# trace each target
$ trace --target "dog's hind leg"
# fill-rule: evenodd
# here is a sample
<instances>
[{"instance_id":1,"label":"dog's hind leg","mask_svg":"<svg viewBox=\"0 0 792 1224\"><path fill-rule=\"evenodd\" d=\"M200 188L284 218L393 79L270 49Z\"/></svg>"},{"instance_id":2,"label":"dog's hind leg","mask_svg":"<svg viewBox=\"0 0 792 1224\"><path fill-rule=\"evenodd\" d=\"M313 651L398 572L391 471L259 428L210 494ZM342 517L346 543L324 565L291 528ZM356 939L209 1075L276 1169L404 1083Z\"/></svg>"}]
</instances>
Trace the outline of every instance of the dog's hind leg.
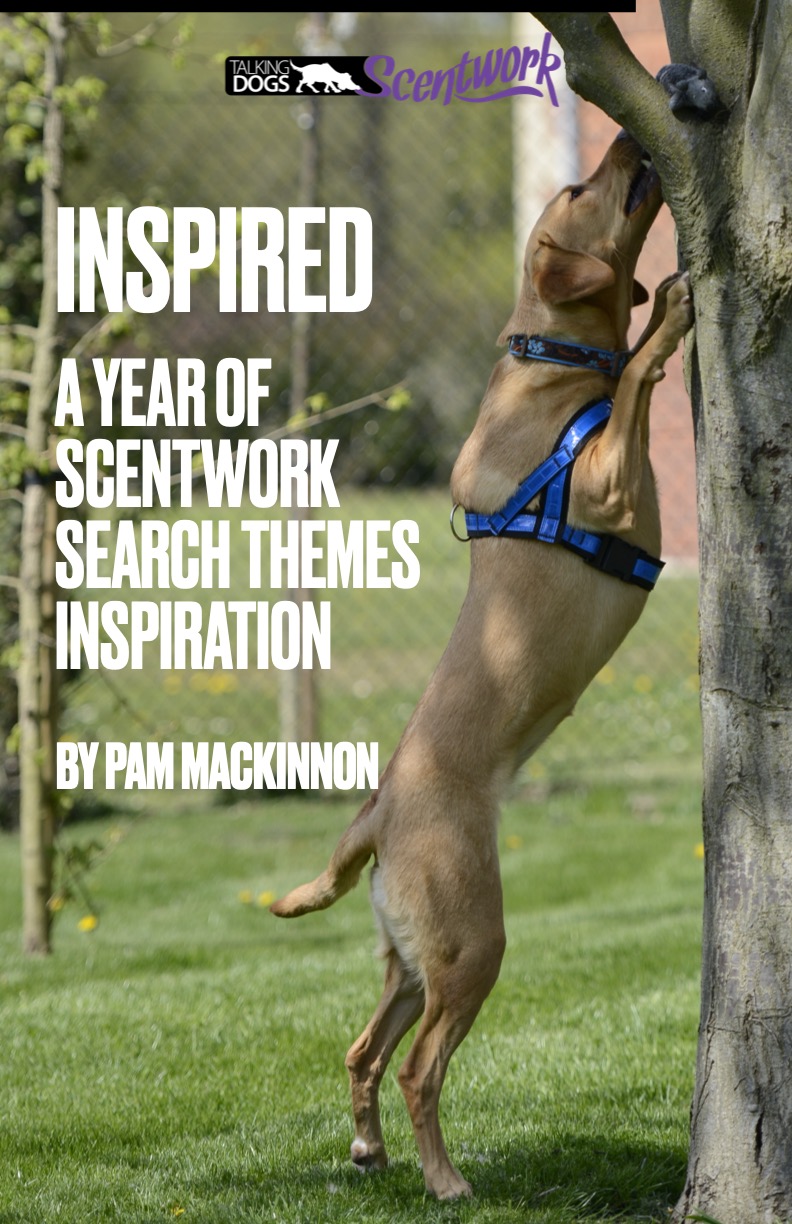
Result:
<instances>
[{"instance_id":1,"label":"dog's hind leg","mask_svg":"<svg viewBox=\"0 0 792 1224\"><path fill-rule=\"evenodd\" d=\"M502 927L485 940L479 930L476 941L451 963L446 963L428 979L426 1009L416 1037L398 1077L407 1104L419 1150L427 1189L439 1199L448 1200L471 1195L471 1187L449 1160L441 1132L438 1114L439 1098L450 1058L471 1027L485 999L497 979L505 945Z\"/></svg>"},{"instance_id":2,"label":"dog's hind leg","mask_svg":"<svg viewBox=\"0 0 792 1224\"><path fill-rule=\"evenodd\" d=\"M355 1137L351 1149L351 1156L355 1166L364 1171L386 1168L387 1158L381 1128L378 1098L380 1082L390 1059L400 1040L422 1013L425 1002L423 988L407 970L395 950L390 950L388 957L384 992L375 1012L366 1028L348 1052L346 1062L350 1077L353 1110L355 1122Z\"/></svg>"}]
</instances>

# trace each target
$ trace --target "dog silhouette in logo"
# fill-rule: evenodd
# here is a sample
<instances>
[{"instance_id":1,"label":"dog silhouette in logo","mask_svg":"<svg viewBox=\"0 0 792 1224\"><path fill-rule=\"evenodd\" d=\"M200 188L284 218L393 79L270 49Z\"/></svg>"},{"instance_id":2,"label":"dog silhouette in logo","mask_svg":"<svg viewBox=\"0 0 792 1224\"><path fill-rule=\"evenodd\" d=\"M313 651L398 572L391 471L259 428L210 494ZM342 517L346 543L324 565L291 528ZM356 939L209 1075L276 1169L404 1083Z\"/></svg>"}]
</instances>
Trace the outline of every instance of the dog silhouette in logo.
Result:
<instances>
[{"instance_id":1,"label":"dog silhouette in logo","mask_svg":"<svg viewBox=\"0 0 792 1224\"><path fill-rule=\"evenodd\" d=\"M326 63L311 64L304 66L292 65L294 69L302 74L302 79L295 93L300 93L306 84L314 93L318 93L317 84L321 84L325 86L323 93L339 93L346 90L357 91L359 87L354 81L349 73L336 71L330 64Z\"/></svg>"}]
</instances>

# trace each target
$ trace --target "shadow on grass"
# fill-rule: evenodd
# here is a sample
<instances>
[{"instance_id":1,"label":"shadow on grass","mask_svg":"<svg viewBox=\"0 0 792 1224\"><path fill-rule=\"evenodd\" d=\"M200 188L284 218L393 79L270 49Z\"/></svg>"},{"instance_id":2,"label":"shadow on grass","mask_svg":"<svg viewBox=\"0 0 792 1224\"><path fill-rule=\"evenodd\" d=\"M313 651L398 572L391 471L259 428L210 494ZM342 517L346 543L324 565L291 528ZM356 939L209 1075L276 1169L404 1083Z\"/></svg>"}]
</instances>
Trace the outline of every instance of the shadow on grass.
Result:
<instances>
[{"instance_id":1,"label":"shadow on grass","mask_svg":"<svg viewBox=\"0 0 792 1224\"><path fill-rule=\"evenodd\" d=\"M687 1155L682 1145L662 1144L620 1136L584 1136L570 1132L556 1135L553 1141L533 1150L524 1143L513 1143L501 1148L488 1148L479 1173L469 1169L478 1198L530 1208L551 1207L557 1202L565 1213L561 1217L577 1220L667 1219L667 1210L676 1200L684 1180Z\"/></svg>"},{"instance_id":2,"label":"shadow on grass","mask_svg":"<svg viewBox=\"0 0 792 1224\"><path fill-rule=\"evenodd\" d=\"M349 1220L394 1222L433 1221L557 1221L566 1224L666 1221L684 1181L686 1154L680 1147L602 1138L591 1139L571 1134L557 1137L556 1145L535 1151L517 1143L478 1152L456 1153L460 1170L473 1185L474 1198L451 1204L439 1203L425 1193L418 1160L395 1160L386 1172L362 1176L349 1164L317 1161L287 1169L237 1172L219 1169L191 1187L210 1214L198 1218L217 1221L272 1219L295 1222Z\"/></svg>"}]
</instances>

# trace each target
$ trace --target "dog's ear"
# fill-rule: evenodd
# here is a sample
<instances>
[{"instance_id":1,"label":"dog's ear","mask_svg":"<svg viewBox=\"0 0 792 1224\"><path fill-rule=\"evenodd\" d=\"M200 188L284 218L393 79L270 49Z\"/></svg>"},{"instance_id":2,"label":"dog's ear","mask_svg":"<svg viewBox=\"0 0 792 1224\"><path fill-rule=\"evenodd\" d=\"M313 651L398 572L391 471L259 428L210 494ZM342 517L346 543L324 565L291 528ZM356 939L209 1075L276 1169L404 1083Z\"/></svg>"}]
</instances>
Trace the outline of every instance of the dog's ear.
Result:
<instances>
[{"instance_id":1,"label":"dog's ear","mask_svg":"<svg viewBox=\"0 0 792 1224\"><path fill-rule=\"evenodd\" d=\"M641 306L649 300L649 296L648 292L641 282L634 278L633 287L632 302L633 306Z\"/></svg>"},{"instance_id":2,"label":"dog's ear","mask_svg":"<svg viewBox=\"0 0 792 1224\"><path fill-rule=\"evenodd\" d=\"M551 306L583 299L612 286L616 279L614 270L605 262L592 255L559 247L548 241L541 241L533 257L532 278L535 290L541 300Z\"/></svg>"}]
</instances>

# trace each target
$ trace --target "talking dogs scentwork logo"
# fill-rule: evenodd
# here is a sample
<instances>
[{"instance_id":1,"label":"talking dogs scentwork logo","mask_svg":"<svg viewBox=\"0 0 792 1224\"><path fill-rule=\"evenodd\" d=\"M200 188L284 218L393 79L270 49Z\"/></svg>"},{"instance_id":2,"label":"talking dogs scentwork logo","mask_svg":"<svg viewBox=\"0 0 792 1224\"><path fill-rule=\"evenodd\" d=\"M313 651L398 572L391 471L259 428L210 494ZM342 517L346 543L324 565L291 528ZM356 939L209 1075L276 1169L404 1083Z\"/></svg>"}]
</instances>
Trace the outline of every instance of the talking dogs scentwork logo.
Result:
<instances>
[{"instance_id":1,"label":"talking dogs scentwork logo","mask_svg":"<svg viewBox=\"0 0 792 1224\"><path fill-rule=\"evenodd\" d=\"M553 74L562 68L562 58L551 48L551 35L547 32L540 47L521 46L493 49L476 57L465 51L457 63L448 68L416 70L408 66L398 66L392 56L385 54L365 56L337 56L324 58L239 56L226 58L226 93L236 96L292 96L297 95L350 96L418 102L435 101L447 106L452 99L478 103L524 95L549 99L554 106L559 106Z\"/></svg>"},{"instance_id":2,"label":"talking dogs scentwork logo","mask_svg":"<svg viewBox=\"0 0 792 1224\"><path fill-rule=\"evenodd\" d=\"M365 73L366 56L338 56L322 58L273 56L265 57L247 55L226 58L226 93L235 96L275 96L356 94L371 88L372 83Z\"/></svg>"}]
</instances>

